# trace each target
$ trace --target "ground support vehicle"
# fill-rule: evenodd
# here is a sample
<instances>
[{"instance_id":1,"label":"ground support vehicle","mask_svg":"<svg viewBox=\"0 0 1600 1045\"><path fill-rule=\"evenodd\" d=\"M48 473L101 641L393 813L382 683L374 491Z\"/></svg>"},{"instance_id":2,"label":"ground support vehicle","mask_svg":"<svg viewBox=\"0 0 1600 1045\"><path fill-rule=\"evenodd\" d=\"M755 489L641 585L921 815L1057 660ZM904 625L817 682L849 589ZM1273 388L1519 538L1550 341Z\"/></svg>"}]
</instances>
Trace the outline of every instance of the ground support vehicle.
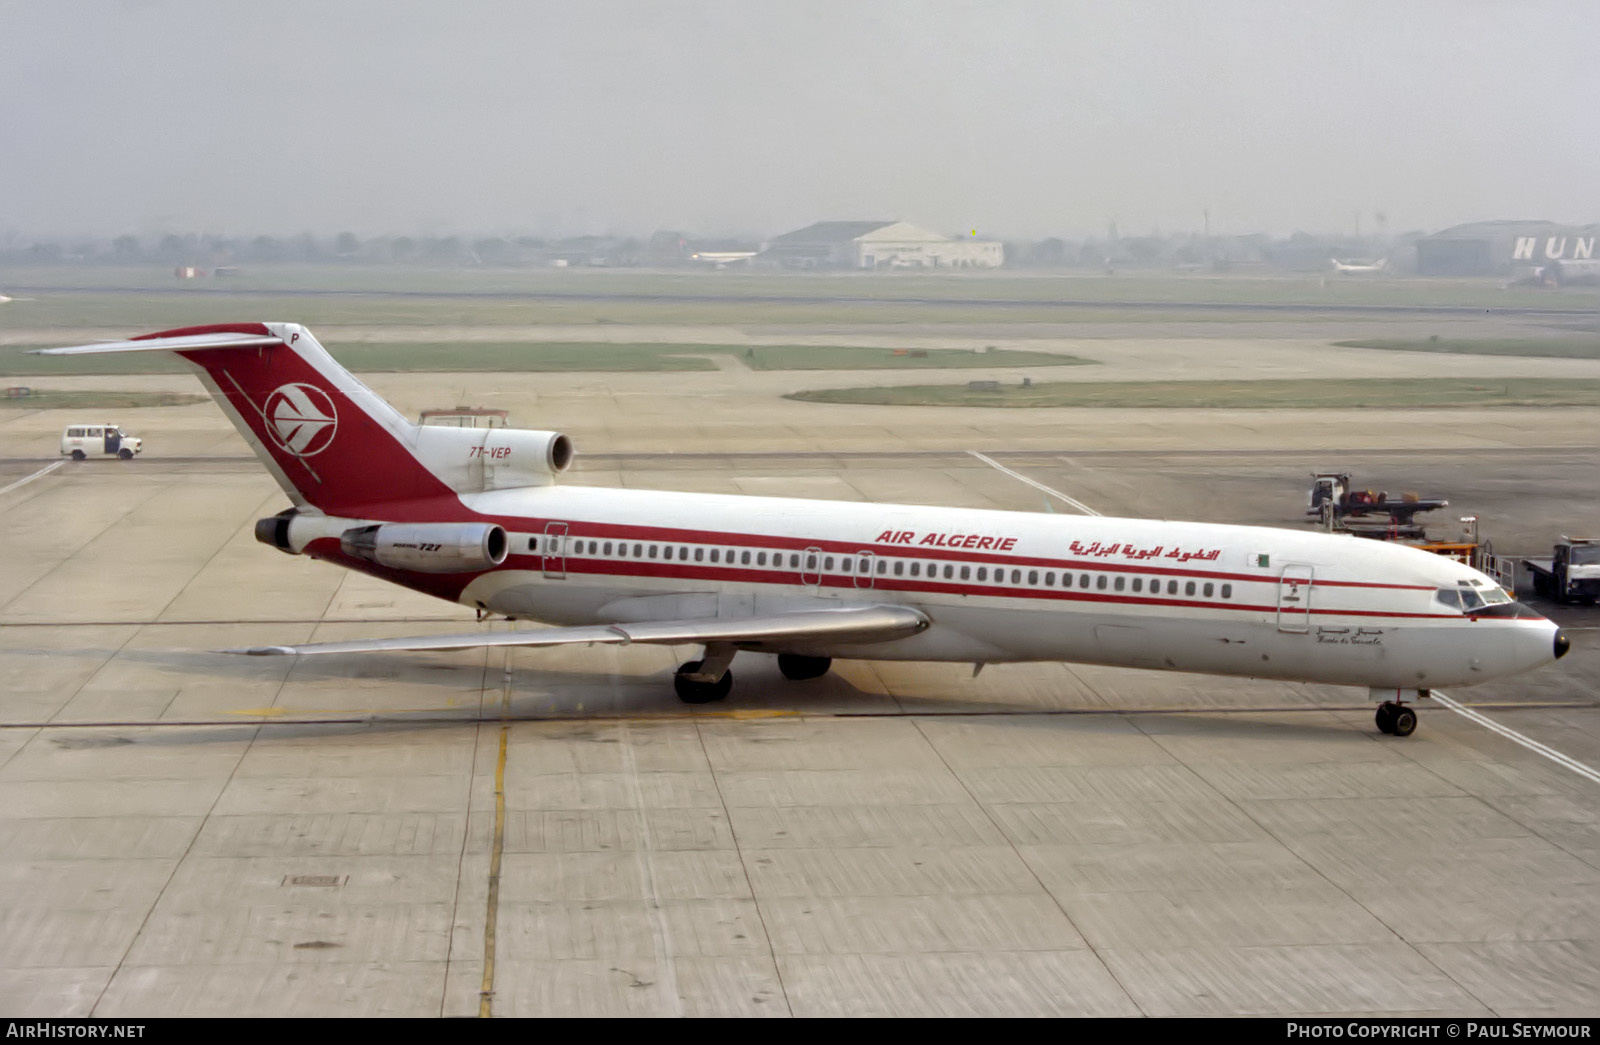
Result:
<instances>
[{"instance_id":1,"label":"ground support vehicle","mask_svg":"<svg viewBox=\"0 0 1600 1045\"><path fill-rule=\"evenodd\" d=\"M1600 538L1571 538L1563 535L1553 549L1550 558L1530 558L1522 560L1523 567L1531 575L1535 594L1564 603L1595 603L1600 597Z\"/></svg>"},{"instance_id":2,"label":"ground support vehicle","mask_svg":"<svg viewBox=\"0 0 1600 1045\"><path fill-rule=\"evenodd\" d=\"M97 423L68 425L63 431L59 453L80 461L92 456L114 456L128 461L142 451L142 439L129 435L116 424Z\"/></svg>"}]
</instances>

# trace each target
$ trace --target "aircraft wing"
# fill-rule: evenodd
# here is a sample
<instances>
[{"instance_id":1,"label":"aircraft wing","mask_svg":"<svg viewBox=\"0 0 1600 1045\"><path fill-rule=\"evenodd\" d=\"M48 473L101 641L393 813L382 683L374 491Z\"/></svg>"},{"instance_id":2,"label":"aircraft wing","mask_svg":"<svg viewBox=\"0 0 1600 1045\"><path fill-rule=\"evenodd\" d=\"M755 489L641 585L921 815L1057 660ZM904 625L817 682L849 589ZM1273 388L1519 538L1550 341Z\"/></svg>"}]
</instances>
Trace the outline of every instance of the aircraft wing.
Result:
<instances>
[{"instance_id":1,"label":"aircraft wing","mask_svg":"<svg viewBox=\"0 0 1600 1045\"><path fill-rule=\"evenodd\" d=\"M657 644L666 645L726 643L745 648L807 646L830 642L851 644L899 639L924 630L931 623L920 611L904 606L874 605L834 610L801 611L761 617L660 621L514 631L351 640L288 646L281 645L230 649L223 652L251 655L283 655L394 651L440 651L488 647L540 647L573 644Z\"/></svg>"}]
</instances>

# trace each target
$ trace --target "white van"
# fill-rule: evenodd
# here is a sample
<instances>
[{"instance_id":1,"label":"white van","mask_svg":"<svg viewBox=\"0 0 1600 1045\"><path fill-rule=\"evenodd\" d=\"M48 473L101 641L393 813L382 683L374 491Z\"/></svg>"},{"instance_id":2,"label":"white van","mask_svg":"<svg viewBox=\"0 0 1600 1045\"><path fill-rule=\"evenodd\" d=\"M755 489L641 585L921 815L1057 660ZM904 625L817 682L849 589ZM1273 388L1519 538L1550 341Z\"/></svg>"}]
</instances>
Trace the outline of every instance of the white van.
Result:
<instances>
[{"instance_id":1,"label":"white van","mask_svg":"<svg viewBox=\"0 0 1600 1045\"><path fill-rule=\"evenodd\" d=\"M116 456L128 461L142 450L142 439L130 436L118 426L113 424L78 424L66 426L63 433L60 452L64 455L69 455L75 460L83 460L90 456Z\"/></svg>"}]
</instances>

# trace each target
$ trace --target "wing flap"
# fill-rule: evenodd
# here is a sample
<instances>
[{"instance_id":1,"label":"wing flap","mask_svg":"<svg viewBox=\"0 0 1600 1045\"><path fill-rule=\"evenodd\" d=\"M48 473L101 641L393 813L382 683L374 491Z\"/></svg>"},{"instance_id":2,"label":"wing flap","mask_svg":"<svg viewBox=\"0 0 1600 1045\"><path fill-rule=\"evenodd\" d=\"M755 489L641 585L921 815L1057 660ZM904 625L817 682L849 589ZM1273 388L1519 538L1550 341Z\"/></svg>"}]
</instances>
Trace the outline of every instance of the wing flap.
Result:
<instances>
[{"instance_id":1,"label":"wing flap","mask_svg":"<svg viewBox=\"0 0 1600 1045\"><path fill-rule=\"evenodd\" d=\"M889 641L917 633L930 625L926 616L911 607L878 605L845 609L806 611L729 620L717 619L682 620L399 638L358 640L231 649L222 652L250 655L301 655L388 651L440 651L492 647L543 647L573 644L685 644L726 643L741 646Z\"/></svg>"}]
</instances>

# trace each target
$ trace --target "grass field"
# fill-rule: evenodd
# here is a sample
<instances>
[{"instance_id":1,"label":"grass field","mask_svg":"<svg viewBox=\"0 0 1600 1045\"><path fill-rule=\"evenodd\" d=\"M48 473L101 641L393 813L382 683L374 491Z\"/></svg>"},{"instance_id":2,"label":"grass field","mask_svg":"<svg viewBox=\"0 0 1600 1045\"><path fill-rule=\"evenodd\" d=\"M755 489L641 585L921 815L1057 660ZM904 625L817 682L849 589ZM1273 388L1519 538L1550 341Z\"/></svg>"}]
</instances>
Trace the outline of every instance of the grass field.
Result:
<instances>
[{"instance_id":1,"label":"grass field","mask_svg":"<svg viewBox=\"0 0 1600 1045\"><path fill-rule=\"evenodd\" d=\"M529 325L615 323L659 325L1108 322L1259 320L1281 318L1281 313L1247 311L1260 306L1519 308L1593 309L1593 292L1503 286L1491 280L1336 280L1316 275L1188 275L1160 272L1108 276L1083 273L770 273L452 268L434 269L405 266L264 266L244 269L237 277L180 282L164 267L65 266L0 269L0 292L18 299L0 306L0 318L13 329L98 328L127 333L238 319L290 319L310 325ZM1151 303L1151 309L1129 308L1129 303Z\"/></svg>"},{"instance_id":2,"label":"grass field","mask_svg":"<svg viewBox=\"0 0 1600 1045\"><path fill-rule=\"evenodd\" d=\"M710 371L717 364L704 356L728 355L757 370L925 369L1060 366L1088 364L1091 360L1060 354L1011 350L927 350L919 356L878 347L785 345L747 347L712 344L569 342L490 342L466 341L454 343L358 342L329 348L353 372L575 372ZM131 353L114 355L40 356L29 354L29 346L0 346L0 376L102 375L188 372L185 364L163 353Z\"/></svg>"},{"instance_id":3,"label":"grass field","mask_svg":"<svg viewBox=\"0 0 1600 1045\"><path fill-rule=\"evenodd\" d=\"M1336 341L1336 346L1345 347L1401 351L1484 355L1600 359L1600 335L1556 338L1492 339L1429 338L1424 340L1410 339L1383 339Z\"/></svg>"},{"instance_id":4,"label":"grass field","mask_svg":"<svg viewBox=\"0 0 1600 1045\"><path fill-rule=\"evenodd\" d=\"M1342 304L1347 305L1431 304L1435 305L1593 308L1594 293L1584 288L1553 289L1504 285L1503 280L1418 278L1340 279L1321 273L1240 272L1226 275L1149 270L1107 274L1077 270L1050 272L1031 270L920 272L806 272L548 268L428 267L404 265L300 264L246 266L227 280L176 281L170 266L151 264L138 266L66 265L0 268L0 293L14 293L7 287L48 287L188 293L218 291L234 294L294 291L327 294L639 295L666 298L882 298L908 300L975 299L1021 302L1058 301Z\"/></svg>"},{"instance_id":5,"label":"grass field","mask_svg":"<svg viewBox=\"0 0 1600 1045\"><path fill-rule=\"evenodd\" d=\"M0 408L41 410L52 409L114 409L183 406L211 401L209 396L185 393L156 393L109 390L78 390L66 391L35 388L30 396L24 397L0 396Z\"/></svg>"},{"instance_id":6,"label":"grass field","mask_svg":"<svg viewBox=\"0 0 1600 1045\"><path fill-rule=\"evenodd\" d=\"M1087 365L1097 361L1070 355L1020 350L995 349L987 351L942 349L914 350L900 354L886 348L839 346L783 346L756 346L746 349L731 349L750 369L761 370L942 369Z\"/></svg>"},{"instance_id":7,"label":"grass field","mask_svg":"<svg viewBox=\"0 0 1600 1045\"><path fill-rule=\"evenodd\" d=\"M1012 383L993 391L971 391L964 384L826 389L797 392L786 397L800 401L843 404L1025 408L1075 407L1160 408L1393 408L1537 406L1600 406L1600 380L1500 379L1399 379L1037 383L1028 389Z\"/></svg>"},{"instance_id":8,"label":"grass field","mask_svg":"<svg viewBox=\"0 0 1600 1045\"><path fill-rule=\"evenodd\" d=\"M315 329L333 326L530 326L611 324L654 326L860 326L927 322L960 324L1193 322L1198 324L1279 319L1276 314L1048 307L1042 304L934 305L915 302L783 302L744 301L483 299L418 296L193 294L166 291L143 294L42 294L0 305L2 321L11 329L97 329L115 337L202 324L247 321L294 321Z\"/></svg>"}]
</instances>

